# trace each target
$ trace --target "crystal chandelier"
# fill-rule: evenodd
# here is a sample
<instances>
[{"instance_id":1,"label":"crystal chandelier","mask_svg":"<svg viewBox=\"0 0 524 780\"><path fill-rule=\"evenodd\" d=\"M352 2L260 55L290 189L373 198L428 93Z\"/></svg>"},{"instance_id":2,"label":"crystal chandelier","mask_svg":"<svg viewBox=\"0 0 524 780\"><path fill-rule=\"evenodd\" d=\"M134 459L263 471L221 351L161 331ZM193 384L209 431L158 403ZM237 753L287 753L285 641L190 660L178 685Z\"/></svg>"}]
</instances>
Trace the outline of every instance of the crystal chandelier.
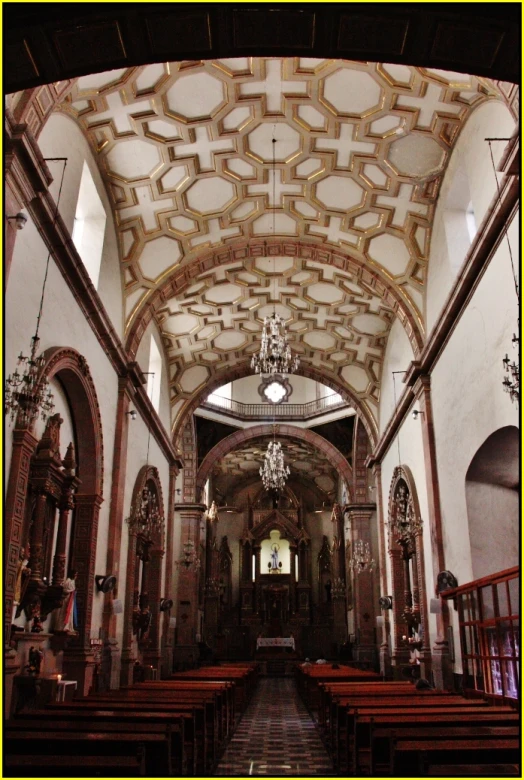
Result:
<instances>
[{"instance_id":1,"label":"crystal chandelier","mask_svg":"<svg viewBox=\"0 0 524 780\"><path fill-rule=\"evenodd\" d=\"M51 413L54 407L53 397L48 380L43 371L46 362L43 355L36 356L40 340L37 333L31 338L31 349L29 357L19 354L17 366L14 372L7 377L6 382L4 400L5 413L13 422L19 415L19 420L23 427L29 427L37 418L39 413L44 421Z\"/></svg>"},{"instance_id":2,"label":"crystal chandelier","mask_svg":"<svg viewBox=\"0 0 524 780\"><path fill-rule=\"evenodd\" d=\"M357 574L361 574L367 572L372 572L375 566L375 562L371 555L370 546L368 542L364 542L359 538L354 544L353 553L349 563L352 571Z\"/></svg>"},{"instance_id":3,"label":"crystal chandelier","mask_svg":"<svg viewBox=\"0 0 524 780\"><path fill-rule=\"evenodd\" d=\"M43 373L46 362L43 355L36 357L40 341L38 336L51 253L49 250L45 271L35 333L32 337L29 358L20 352L16 370L6 378L4 397L4 414L9 415L12 422L18 418L20 423L23 427L29 427L35 422L39 414L44 422L54 409L54 400L47 377ZM46 161L63 161L64 163L54 218L53 226L56 225L67 159L63 158L46 158Z\"/></svg>"},{"instance_id":4,"label":"crystal chandelier","mask_svg":"<svg viewBox=\"0 0 524 780\"><path fill-rule=\"evenodd\" d=\"M511 401L519 401L520 381L520 372L519 365L515 361L511 362L507 353L505 357L502 361L505 371L509 376L505 375L502 383L505 392L509 393ZM514 347L519 344L519 338L513 333L512 343Z\"/></svg>"},{"instance_id":5,"label":"crystal chandelier","mask_svg":"<svg viewBox=\"0 0 524 780\"><path fill-rule=\"evenodd\" d=\"M274 311L270 316L265 316L263 324L260 351L252 356L251 367L257 374L281 374L294 373L298 367L300 359L296 356L292 356L288 342L284 319ZM272 200L273 212L273 236L275 235L276 229L275 221L276 217L276 174L275 151L276 140L273 136L272 143L272 180L273 196Z\"/></svg>"},{"instance_id":6,"label":"crystal chandelier","mask_svg":"<svg viewBox=\"0 0 524 780\"><path fill-rule=\"evenodd\" d=\"M265 456L264 463L259 472L266 490L280 491L284 488L286 481L290 474L290 468L284 464L284 458L280 442L274 440L269 443Z\"/></svg>"},{"instance_id":7,"label":"crystal chandelier","mask_svg":"<svg viewBox=\"0 0 524 780\"><path fill-rule=\"evenodd\" d=\"M130 515L126 520L132 532L143 537L144 539L151 540L154 532L161 527L162 521L162 517L159 510L156 496L148 487L144 487L138 494L132 507Z\"/></svg>"},{"instance_id":8,"label":"crystal chandelier","mask_svg":"<svg viewBox=\"0 0 524 780\"><path fill-rule=\"evenodd\" d=\"M284 320L274 311L270 316L265 317L262 330L260 351L252 356L251 367L258 374L282 374L293 373L297 370L299 363L299 358L292 355L287 339L286 329Z\"/></svg>"}]
</instances>

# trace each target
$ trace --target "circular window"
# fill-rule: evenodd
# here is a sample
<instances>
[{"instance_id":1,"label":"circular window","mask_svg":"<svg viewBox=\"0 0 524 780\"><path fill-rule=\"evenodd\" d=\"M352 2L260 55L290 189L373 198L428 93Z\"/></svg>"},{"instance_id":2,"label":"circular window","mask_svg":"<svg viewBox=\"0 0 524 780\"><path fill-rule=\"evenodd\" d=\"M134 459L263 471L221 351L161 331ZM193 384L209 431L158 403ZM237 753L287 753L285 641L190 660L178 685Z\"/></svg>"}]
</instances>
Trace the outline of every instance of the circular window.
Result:
<instances>
[{"instance_id":1,"label":"circular window","mask_svg":"<svg viewBox=\"0 0 524 780\"><path fill-rule=\"evenodd\" d=\"M263 380L259 388L259 393L263 400L272 404L279 404L285 401L287 401L292 391L292 388L288 380L278 376L273 376Z\"/></svg>"}]
</instances>

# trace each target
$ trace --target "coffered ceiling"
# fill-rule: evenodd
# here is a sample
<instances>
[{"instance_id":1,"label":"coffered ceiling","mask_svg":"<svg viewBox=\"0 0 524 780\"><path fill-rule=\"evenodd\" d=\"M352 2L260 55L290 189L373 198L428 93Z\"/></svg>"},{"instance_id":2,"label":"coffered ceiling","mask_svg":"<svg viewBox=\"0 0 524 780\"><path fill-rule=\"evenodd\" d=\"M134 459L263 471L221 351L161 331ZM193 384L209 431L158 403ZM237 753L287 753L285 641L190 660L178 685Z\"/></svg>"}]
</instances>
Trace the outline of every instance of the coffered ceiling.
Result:
<instances>
[{"instance_id":1,"label":"coffered ceiling","mask_svg":"<svg viewBox=\"0 0 524 780\"><path fill-rule=\"evenodd\" d=\"M499 95L490 80L455 73L406 66L304 58L242 58L149 65L79 78L60 110L74 117L92 145L113 204L121 249L127 334L132 333L147 306L153 312L161 332L170 368L174 428L195 393L247 362L259 343L262 320L275 308L286 319L292 350L300 355L303 369L320 372L376 420L382 360L393 318L400 316L416 353L424 341L424 295L432 218L439 187L453 144L474 106Z\"/></svg>"}]
</instances>

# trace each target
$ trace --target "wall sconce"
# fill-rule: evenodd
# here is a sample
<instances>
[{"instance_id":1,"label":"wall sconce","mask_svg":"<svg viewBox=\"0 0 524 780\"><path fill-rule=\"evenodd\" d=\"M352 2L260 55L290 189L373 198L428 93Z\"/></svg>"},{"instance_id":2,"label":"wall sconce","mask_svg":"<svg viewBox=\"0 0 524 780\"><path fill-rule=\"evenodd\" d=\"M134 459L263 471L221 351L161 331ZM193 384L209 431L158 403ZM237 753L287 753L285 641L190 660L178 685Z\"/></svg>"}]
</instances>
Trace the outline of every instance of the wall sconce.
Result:
<instances>
[{"instance_id":1,"label":"wall sconce","mask_svg":"<svg viewBox=\"0 0 524 780\"><path fill-rule=\"evenodd\" d=\"M414 409L412 412L412 416L415 421L417 419L419 415L424 416L424 412L419 410Z\"/></svg>"},{"instance_id":2,"label":"wall sconce","mask_svg":"<svg viewBox=\"0 0 524 780\"><path fill-rule=\"evenodd\" d=\"M173 600L171 599L162 598L160 601L160 612L166 612L170 610L173 606Z\"/></svg>"},{"instance_id":3,"label":"wall sconce","mask_svg":"<svg viewBox=\"0 0 524 780\"><path fill-rule=\"evenodd\" d=\"M113 575L109 575L103 576L97 575L95 577L95 581L98 591L105 593L111 592L115 587L117 582L117 578Z\"/></svg>"},{"instance_id":4,"label":"wall sconce","mask_svg":"<svg viewBox=\"0 0 524 780\"><path fill-rule=\"evenodd\" d=\"M129 415L133 421L136 420L137 416L137 414L136 410L131 410L127 412L126 411L126 415Z\"/></svg>"},{"instance_id":5,"label":"wall sconce","mask_svg":"<svg viewBox=\"0 0 524 780\"><path fill-rule=\"evenodd\" d=\"M7 220L15 220L15 225L17 230L22 230L27 222L27 216L21 212L20 212L13 216L7 216Z\"/></svg>"},{"instance_id":6,"label":"wall sconce","mask_svg":"<svg viewBox=\"0 0 524 780\"><path fill-rule=\"evenodd\" d=\"M393 605L393 601L391 596L383 596L379 598L379 605L382 610L392 609Z\"/></svg>"}]
</instances>

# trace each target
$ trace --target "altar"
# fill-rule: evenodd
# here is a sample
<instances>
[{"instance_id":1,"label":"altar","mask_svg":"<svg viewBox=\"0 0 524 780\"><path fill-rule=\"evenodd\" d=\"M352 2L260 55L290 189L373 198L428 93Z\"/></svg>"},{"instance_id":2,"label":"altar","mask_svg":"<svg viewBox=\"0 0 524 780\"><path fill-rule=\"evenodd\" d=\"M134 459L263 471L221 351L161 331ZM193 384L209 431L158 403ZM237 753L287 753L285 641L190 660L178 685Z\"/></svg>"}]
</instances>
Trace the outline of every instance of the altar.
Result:
<instances>
[{"instance_id":1,"label":"altar","mask_svg":"<svg viewBox=\"0 0 524 780\"><path fill-rule=\"evenodd\" d=\"M273 647L291 648L294 652L295 648L295 641L293 637L257 637L257 650L260 648L275 648Z\"/></svg>"}]
</instances>

